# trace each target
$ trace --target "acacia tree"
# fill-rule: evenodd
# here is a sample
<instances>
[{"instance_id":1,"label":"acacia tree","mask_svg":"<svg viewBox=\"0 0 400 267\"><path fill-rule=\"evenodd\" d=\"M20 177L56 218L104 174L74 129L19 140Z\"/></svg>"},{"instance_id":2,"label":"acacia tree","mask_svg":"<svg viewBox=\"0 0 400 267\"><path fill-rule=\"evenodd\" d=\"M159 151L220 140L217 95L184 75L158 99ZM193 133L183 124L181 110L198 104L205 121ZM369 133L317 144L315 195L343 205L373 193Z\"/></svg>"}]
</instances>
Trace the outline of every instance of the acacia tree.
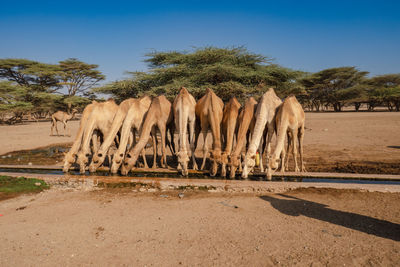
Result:
<instances>
[{"instance_id":1,"label":"acacia tree","mask_svg":"<svg viewBox=\"0 0 400 267\"><path fill-rule=\"evenodd\" d=\"M52 93L57 91L61 88L59 84L59 72L60 70L58 65L46 64L30 60L24 59L0 59L0 79L4 79L15 82L21 86L29 87L32 90L39 92L43 92Z\"/></svg>"},{"instance_id":2,"label":"acacia tree","mask_svg":"<svg viewBox=\"0 0 400 267\"><path fill-rule=\"evenodd\" d=\"M365 79L368 72L359 71L354 67L341 67L335 68L326 69L303 78L299 82L304 86L307 94L318 111L322 104L328 105L332 105L335 111L341 111L344 105L349 102L353 102L361 96L362 90L358 87Z\"/></svg>"},{"instance_id":3,"label":"acacia tree","mask_svg":"<svg viewBox=\"0 0 400 267\"><path fill-rule=\"evenodd\" d=\"M382 103L386 105L390 111L395 110L400 112L400 74L387 74L373 77L367 80L366 83L368 89L369 103L369 109L372 111L377 104Z\"/></svg>"},{"instance_id":4,"label":"acacia tree","mask_svg":"<svg viewBox=\"0 0 400 267\"><path fill-rule=\"evenodd\" d=\"M59 62L60 72L60 78L61 82L60 84L64 85L67 90L69 96L74 96L78 94L84 94L88 92L93 87L97 85L100 81L105 79L105 76L97 69L99 65L93 64L88 64L78 60L79 59L72 58Z\"/></svg>"},{"instance_id":5,"label":"acacia tree","mask_svg":"<svg viewBox=\"0 0 400 267\"><path fill-rule=\"evenodd\" d=\"M203 93L205 88L210 87L225 101L234 96L240 101L252 95L261 95L267 87L275 87L281 97L301 88L294 85L300 73L271 63L271 59L261 55L251 53L242 47L227 49L211 47L206 47L187 52L153 52L146 55L147 59L145 61L149 66L149 72L130 72L130 79L113 82L102 87L97 88L93 91L111 94L119 100L140 95L146 93L155 95L164 94L172 100L181 86L185 86L198 99ZM265 84L265 88L256 86L261 83Z\"/></svg>"}]
</instances>

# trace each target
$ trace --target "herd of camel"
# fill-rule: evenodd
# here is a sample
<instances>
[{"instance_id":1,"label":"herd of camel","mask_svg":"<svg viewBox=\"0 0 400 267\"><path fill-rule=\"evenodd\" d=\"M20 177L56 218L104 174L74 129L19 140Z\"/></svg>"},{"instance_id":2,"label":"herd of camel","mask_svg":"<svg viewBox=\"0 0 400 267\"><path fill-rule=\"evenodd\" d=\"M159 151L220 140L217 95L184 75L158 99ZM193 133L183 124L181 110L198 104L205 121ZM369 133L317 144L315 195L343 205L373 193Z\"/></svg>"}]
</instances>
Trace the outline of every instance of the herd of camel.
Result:
<instances>
[{"instance_id":1,"label":"herd of camel","mask_svg":"<svg viewBox=\"0 0 400 267\"><path fill-rule=\"evenodd\" d=\"M145 153L145 148L150 138L153 143L153 168L157 168L157 146L161 145L161 166L167 169L167 144L178 163L178 169L184 176L188 175L189 162L192 161L192 170L198 170L194 152L201 132L203 137L203 157L200 169L204 169L207 157L209 151L211 163L210 175L215 176L221 166L220 175L225 178L229 170L229 178L234 178L238 169L245 180L259 162L261 172L265 172L267 179L271 180L272 174L280 167L281 173L288 169L288 153L292 150L296 172L305 170L303 159L303 141L305 125L305 114L295 96L289 96L282 102L271 87L258 102L251 96L242 107L234 96L225 104L211 89L207 89L204 96L197 101L183 86L172 104L165 96L133 98L125 100L118 105L111 99L105 102L92 102L83 111L77 136L70 150L65 154L63 171L67 173L73 163L79 164L81 174L85 173L87 166L90 172L95 172L108 158L111 173L120 173L125 176L136 166L139 156L143 158L144 167L148 168ZM57 120L63 121L65 131L66 119L71 119L76 111L71 114L52 114L52 132ZM210 129L212 137L212 149L208 151L207 135ZM276 145L271 156L271 139L276 133ZM175 132L179 135L177 145L174 141ZM262 158L266 154L266 169L263 165ZM298 151L300 155L300 168L297 159ZM160 134L161 142L157 137L157 129Z\"/></svg>"}]
</instances>

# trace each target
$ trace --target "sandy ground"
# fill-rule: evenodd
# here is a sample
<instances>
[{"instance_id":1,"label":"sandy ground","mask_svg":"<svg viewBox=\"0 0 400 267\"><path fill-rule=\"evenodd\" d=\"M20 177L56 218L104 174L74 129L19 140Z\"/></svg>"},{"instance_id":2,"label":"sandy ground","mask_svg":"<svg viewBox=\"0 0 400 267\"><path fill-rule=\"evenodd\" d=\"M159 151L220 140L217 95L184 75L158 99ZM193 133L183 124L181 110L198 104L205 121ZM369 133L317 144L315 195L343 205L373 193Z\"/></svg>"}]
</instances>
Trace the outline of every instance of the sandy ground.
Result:
<instances>
[{"instance_id":1,"label":"sandy ground","mask_svg":"<svg viewBox=\"0 0 400 267\"><path fill-rule=\"evenodd\" d=\"M333 189L305 189L279 194L254 195L186 192L182 199L177 197L178 191L151 193L140 193L127 189L88 191L54 188L36 195L26 195L0 201L0 266L79 266L94 265L99 266L122 265L139 266L213 265L268 266L274 265L359 266L397 266L400 261L400 193L363 192ZM331 166L341 168L338 164L360 165L362 169L381 164L380 171L390 167L394 170L400 169L400 113L307 113L307 127L305 139L305 151L308 167ZM0 154L5 154L16 150L31 149L57 143L72 142L78 127L78 120L68 124L73 135L69 137L50 136L50 122L36 122L13 126L0 126Z\"/></svg>"},{"instance_id":2,"label":"sandy ground","mask_svg":"<svg viewBox=\"0 0 400 267\"><path fill-rule=\"evenodd\" d=\"M187 194L181 199L176 196L178 192L146 193L134 193L130 190L106 190L93 192L52 190L33 196L22 196L0 202L0 255L0 266L126 266L195 266L269 266L273 265L288 266L296 265L301 266L398 266L400 259L400 193L372 193L316 189L310 189L282 194L271 194L259 196L223 195L208 193Z\"/></svg>"}]
</instances>

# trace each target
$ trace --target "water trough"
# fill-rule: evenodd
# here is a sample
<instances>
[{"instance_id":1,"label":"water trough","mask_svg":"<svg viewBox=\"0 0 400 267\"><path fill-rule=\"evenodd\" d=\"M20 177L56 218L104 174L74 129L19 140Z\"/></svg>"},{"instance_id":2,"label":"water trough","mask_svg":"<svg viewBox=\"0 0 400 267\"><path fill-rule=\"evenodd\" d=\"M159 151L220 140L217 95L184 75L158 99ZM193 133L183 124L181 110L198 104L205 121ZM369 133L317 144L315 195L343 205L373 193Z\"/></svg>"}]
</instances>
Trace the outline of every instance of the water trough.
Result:
<instances>
[{"instance_id":1,"label":"water trough","mask_svg":"<svg viewBox=\"0 0 400 267\"><path fill-rule=\"evenodd\" d=\"M221 177L210 177L207 172L197 171L190 171L188 178L180 176L176 170L170 169L137 169L130 173L129 176L111 175L106 168L102 168L95 174L89 174L81 175L75 170L67 174L63 174L61 166L15 165L0 165L0 175L19 176L40 178L53 185L61 185L71 187L81 187L85 189L90 189L101 186L101 187L130 186L143 188L140 190L168 190L203 189L212 192L240 192L251 193L282 192L298 188L316 187L323 188L338 188L388 192L400 192L400 175L359 174L347 173L327 173L307 172L302 174L290 172L284 174L276 173L273 177L273 182L264 182L265 176L263 173L254 173L249 180L240 180L237 176L235 180L224 179Z\"/></svg>"}]
</instances>

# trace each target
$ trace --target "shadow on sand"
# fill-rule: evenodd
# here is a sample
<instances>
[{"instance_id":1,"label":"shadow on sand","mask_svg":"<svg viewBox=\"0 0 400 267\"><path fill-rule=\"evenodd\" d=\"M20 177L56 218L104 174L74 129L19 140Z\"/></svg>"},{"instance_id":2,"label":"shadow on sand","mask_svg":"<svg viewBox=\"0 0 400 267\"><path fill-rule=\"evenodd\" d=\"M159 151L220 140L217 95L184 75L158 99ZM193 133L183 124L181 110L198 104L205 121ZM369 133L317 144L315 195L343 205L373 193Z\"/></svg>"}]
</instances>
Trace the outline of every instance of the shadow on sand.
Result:
<instances>
[{"instance_id":1,"label":"shadow on sand","mask_svg":"<svg viewBox=\"0 0 400 267\"><path fill-rule=\"evenodd\" d=\"M316 219L341 226L380 237L396 241L400 241L400 224L393 223L391 222L353 213L331 209L326 205L282 194L278 194L286 199L277 198L270 196L261 196L260 198L271 203L272 207L280 211L281 213L292 216L298 216L302 215L311 218Z\"/></svg>"}]
</instances>

